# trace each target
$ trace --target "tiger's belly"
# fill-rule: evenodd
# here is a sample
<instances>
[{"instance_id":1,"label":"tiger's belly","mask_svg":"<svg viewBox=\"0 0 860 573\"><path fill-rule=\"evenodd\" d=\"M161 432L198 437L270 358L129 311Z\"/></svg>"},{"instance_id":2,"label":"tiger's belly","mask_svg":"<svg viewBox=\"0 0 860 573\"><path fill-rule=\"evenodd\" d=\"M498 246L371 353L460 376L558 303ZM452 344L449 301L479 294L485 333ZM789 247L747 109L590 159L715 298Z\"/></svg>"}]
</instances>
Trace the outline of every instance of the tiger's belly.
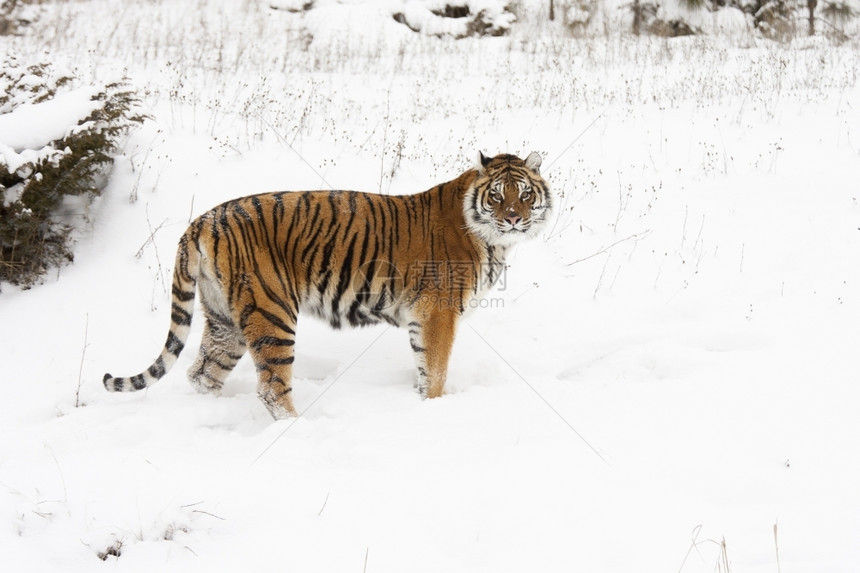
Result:
<instances>
[{"instance_id":1,"label":"tiger's belly","mask_svg":"<svg viewBox=\"0 0 860 573\"><path fill-rule=\"evenodd\" d=\"M345 327L361 327L384 323L400 327L405 326L409 321L409 307L402 301L382 297L368 298L351 293L339 297L321 296L317 293L303 299L299 307L300 313L310 314L330 324L333 328L338 329Z\"/></svg>"}]
</instances>

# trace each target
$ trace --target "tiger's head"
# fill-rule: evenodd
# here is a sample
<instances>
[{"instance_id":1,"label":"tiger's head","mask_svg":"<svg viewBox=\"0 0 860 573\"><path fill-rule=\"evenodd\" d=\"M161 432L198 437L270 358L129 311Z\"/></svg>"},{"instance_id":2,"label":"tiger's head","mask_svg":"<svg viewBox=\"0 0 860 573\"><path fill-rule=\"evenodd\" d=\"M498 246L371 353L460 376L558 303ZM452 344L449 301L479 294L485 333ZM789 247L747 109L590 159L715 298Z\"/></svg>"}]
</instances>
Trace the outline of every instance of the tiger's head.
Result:
<instances>
[{"instance_id":1,"label":"tiger's head","mask_svg":"<svg viewBox=\"0 0 860 573\"><path fill-rule=\"evenodd\" d=\"M547 220L551 207L551 198L547 182L541 177L539 170L542 160L538 152L532 152L524 161L515 155L502 154L489 158L480 153L476 179L465 195L464 210L468 228L479 237L491 245L509 246L523 239L536 236Z\"/></svg>"}]
</instances>

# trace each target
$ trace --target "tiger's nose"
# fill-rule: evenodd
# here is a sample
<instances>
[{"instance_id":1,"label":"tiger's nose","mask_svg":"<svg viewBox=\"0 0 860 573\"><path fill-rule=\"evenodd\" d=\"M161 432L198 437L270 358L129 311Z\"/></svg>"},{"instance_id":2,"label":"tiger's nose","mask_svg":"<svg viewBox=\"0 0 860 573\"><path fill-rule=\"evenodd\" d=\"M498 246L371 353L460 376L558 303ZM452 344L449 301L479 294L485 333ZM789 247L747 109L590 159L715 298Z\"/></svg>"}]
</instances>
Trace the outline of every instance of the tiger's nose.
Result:
<instances>
[{"instance_id":1,"label":"tiger's nose","mask_svg":"<svg viewBox=\"0 0 860 573\"><path fill-rule=\"evenodd\" d=\"M514 212L509 212L505 218L512 226L516 225L518 222L522 220L522 217L518 215Z\"/></svg>"}]
</instances>

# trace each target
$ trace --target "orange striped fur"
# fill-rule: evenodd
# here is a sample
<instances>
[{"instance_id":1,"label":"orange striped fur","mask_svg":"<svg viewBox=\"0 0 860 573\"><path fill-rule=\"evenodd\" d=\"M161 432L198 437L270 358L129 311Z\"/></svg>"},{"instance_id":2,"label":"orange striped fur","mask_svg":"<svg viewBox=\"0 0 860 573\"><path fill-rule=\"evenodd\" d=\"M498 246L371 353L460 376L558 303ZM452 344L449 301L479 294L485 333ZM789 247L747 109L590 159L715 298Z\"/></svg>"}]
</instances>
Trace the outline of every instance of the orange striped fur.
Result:
<instances>
[{"instance_id":1,"label":"orange striped fur","mask_svg":"<svg viewBox=\"0 0 860 573\"><path fill-rule=\"evenodd\" d=\"M312 314L329 322L335 328L385 322L407 329L416 359L420 394L432 398L442 395L457 322L472 301L482 296L504 271L506 252L514 243L537 234L547 219L552 204L548 186L539 173L541 158L534 152L524 160L512 155L480 156L478 167L420 194L392 196L347 191L283 192L254 195L226 202L197 217L179 241L173 278L171 325L164 348L151 366L139 375L121 378L105 374L104 385L110 391L131 391L146 388L165 375L182 351L190 328L197 293L206 319L199 355L188 373L192 385L201 392L219 392L227 375L246 352L250 353L258 372L258 394L275 419L297 415L290 391L298 314Z\"/></svg>"}]
</instances>

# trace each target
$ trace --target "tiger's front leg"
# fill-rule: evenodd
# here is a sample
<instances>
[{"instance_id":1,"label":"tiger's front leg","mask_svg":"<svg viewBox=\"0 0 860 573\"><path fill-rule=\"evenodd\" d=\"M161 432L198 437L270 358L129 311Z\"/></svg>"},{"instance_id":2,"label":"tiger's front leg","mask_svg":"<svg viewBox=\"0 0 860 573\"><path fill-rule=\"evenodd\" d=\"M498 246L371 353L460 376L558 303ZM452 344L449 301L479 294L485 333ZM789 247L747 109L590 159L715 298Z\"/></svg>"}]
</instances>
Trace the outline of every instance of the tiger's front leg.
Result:
<instances>
[{"instance_id":1,"label":"tiger's front leg","mask_svg":"<svg viewBox=\"0 0 860 573\"><path fill-rule=\"evenodd\" d=\"M453 310L434 308L423 313L423 317L409 323L410 343L415 354L418 376L418 386L420 394L426 398L435 398L442 395L447 376L448 365L456 329L457 315Z\"/></svg>"}]
</instances>

